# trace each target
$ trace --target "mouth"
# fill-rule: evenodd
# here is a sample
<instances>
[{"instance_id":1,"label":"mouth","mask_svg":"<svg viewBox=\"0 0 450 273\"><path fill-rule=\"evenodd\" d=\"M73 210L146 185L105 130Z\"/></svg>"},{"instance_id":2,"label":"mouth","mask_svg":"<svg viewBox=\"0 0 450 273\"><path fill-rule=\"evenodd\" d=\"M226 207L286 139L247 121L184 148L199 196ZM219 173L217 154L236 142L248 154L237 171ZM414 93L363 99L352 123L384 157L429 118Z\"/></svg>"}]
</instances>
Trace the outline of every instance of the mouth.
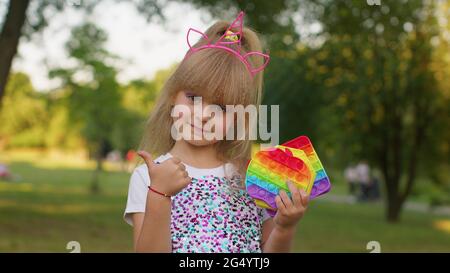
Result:
<instances>
[{"instance_id":1,"label":"mouth","mask_svg":"<svg viewBox=\"0 0 450 273\"><path fill-rule=\"evenodd\" d=\"M211 132L203 129L203 128L195 126L192 124L189 125L195 130L193 131L196 131L200 133L205 133L203 132L209 133Z\"/></svg>"}]
</instances>

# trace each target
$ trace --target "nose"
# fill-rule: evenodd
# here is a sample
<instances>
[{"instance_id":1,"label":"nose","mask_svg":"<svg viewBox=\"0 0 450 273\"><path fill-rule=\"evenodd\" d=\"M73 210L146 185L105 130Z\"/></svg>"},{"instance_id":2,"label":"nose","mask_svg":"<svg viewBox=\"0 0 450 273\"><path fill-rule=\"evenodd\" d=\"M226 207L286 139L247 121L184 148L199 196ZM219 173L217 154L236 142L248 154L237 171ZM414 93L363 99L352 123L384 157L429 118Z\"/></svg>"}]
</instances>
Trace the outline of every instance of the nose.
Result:
<instances>
[{"instance_id":1,"label":"nose","mask_svg":"<svg viewBox=\"0 0 450 273\"><path fill-rule=\"evenodd\" d=\"M209 110L208 112L208 105L210 104L204 104L203 106L201 119L202 121L203 122L207 122L210 118L211 120L211 114Z\"/></svg>"},{"instance_id":2,"label":"nose","mask_svg":"<svg viewBox=\"0 0 450 273\"><path fill-rule=\"evenodd\" d=\"M212 118L211 110L207 108L210 108L208 103L204 103L203 101L201 111L194 111L195 113L194 118L202 123L206 123L208 120Z\"/></svg>"}]
</instances>

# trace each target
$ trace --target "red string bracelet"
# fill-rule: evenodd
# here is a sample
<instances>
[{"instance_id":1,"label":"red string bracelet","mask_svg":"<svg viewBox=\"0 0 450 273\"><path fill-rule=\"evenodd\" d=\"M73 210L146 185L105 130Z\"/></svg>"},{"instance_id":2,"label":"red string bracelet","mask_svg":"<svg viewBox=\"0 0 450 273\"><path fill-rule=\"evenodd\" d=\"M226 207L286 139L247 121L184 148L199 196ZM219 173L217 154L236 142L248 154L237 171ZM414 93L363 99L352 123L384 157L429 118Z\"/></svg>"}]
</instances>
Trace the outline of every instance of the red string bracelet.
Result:
<instances>
[{"instance_id":1,"label":"red string bracelet","mask_svg":"<svg viewBox=\"0 0 450 273\"><path fill-rule=\"evenodd\" d=\"M166 197L170 198L171 196L164 193L162 193L154 189L149 186L148 185L149 190L150 190L156 193L165 197Z\"/></svg>"}]
</instances>

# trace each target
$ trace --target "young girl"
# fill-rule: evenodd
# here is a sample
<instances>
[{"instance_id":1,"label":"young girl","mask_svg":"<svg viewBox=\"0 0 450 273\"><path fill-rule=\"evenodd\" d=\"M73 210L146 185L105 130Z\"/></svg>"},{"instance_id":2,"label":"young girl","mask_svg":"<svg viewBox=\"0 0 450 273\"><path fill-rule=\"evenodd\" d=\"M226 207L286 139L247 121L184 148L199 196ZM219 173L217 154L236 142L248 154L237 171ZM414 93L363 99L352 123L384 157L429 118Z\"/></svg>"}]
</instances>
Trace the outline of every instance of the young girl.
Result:
<instances>
[{"instance_id":1,"label":"young girl","mask_svg":"<svg viewBox=\"0 0 450 273\"><path fill-rule=\"evenodd\" d=\"M195 45L191 46L188 38L190 49L176 70L166 83L148 122L139 153L145 162L134 170L131 177L124 219L134 227L134 243L136 252L290 252L297 224L307 208L308 195L288 182L292 199L282 190L276 199L278 210L273 219L264 210L258 208L245 190L245 167L251 155L251 141L247 139L228 140L204 138L206 130L224 133L230 129L230 120L236 120L236 113L227 113L224 105L260 105L262 93L262 70L267 64L268 56L260 53L262 49L260 41L255 32L242 26L243 16L242 11L232 24L221 21L214 24L204 33L191 29L188 35L196 32L202 36ZM204 110L200 113L194 111L194 101L201 98L203 109L210 105L219 105L223 111L210 117ZM183 137L174 139L172 129L174 122L181 123L190 129L189 134L201 136L193 139L183 132ZM173 109L178 105L190 110L173 116ZM212 129L206 129L204 125L212 120L216 122ZM150 154L160 154L154 161ZM248 136L249 125L243 128Z\"/></svg>"}]
</instances>

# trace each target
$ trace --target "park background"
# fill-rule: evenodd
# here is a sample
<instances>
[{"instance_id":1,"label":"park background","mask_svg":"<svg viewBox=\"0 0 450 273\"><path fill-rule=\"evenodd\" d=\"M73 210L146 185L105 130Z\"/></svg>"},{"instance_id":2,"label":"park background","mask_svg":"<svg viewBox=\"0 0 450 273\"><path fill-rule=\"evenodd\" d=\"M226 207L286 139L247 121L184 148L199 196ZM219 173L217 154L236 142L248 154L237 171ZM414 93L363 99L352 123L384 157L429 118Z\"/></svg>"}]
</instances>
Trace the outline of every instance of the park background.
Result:
<instances>
[{"instance_id":1,"label":"park background","mask_svg":"<svg viewBox=\"0 0 450 273\"><path fill-rule=\"evenodd\" d=\"M218 1L210 0L102 0L0 0L0 162L10 170L0 181L0 252L69 252L66 246L69 241L79 241L82 252L132 252L132 229L122 220L131 169L136 165L124 160L129 151L137 148L145 121L167 77L186 52L185 34L189 27L205 30L213 21L220 19L233 20L240 10L247 12L243 23L260 32L272 60L265 72L264 104L280 105L280 143L301 135L310 136L334 187L330 193L311 202L309 210L299 226L294 247L294 252L369 252L366 245L371 241L379 242L382 252L450 252L450 171L449 167L450 51L450 0L403 0L399 1L343 0ZM360 202L348 193L343 169L362 160L369 164L373 176L379 179L382 198L378 201Z\"/></svg>"}]
</instances>

